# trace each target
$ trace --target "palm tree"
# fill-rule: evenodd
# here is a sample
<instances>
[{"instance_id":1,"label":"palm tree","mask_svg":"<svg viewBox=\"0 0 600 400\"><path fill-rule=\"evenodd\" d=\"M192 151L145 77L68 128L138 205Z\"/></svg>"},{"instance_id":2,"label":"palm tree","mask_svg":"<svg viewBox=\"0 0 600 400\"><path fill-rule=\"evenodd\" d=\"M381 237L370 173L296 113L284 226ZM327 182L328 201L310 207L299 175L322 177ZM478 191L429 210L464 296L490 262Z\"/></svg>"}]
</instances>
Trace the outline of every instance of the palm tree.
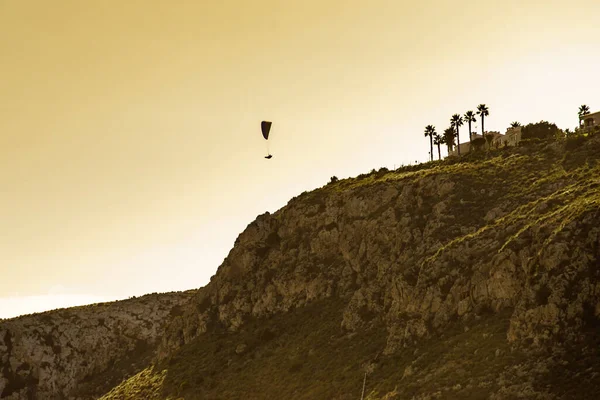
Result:
<instances>
[{"instance_id":1,"label":"palm tree","mask_svg":"<svg viewBox=\"0 0 600 400\"><path fill-rule=\"evenodd\" d=\"M588 106L586 105L581 105L579 109L578 115L579 117L579 126L581 126L581 121L584 116L590 114L590 111Z\"/></svg>"},{"instance_id":2,"label":"palm tree","mask_svg":"<svg viewBox=\"0 0 600 400\"><path fill-rule=\"evenodd\" d=\"M435 127L431 125L426 125L424 133L425 137L429 136L430 140L430 158L432 162L433 160L433 135L435 135L436 134Z\"/></svg>"},{"instance_id":3,"label":"palm tree","mask_svg":"<svg viewBox=\"0 0 600 400\"><path fill-rule=\"evenodd\" d=\"M460 147L459 130L459 126L463 126L463 121L461 116L459 115L461 114L454 114L451 118L451 124L455 127L456 131L457 144L458 156L460 156Z\"/></svg>"},{"instance_id":4,"label":"palm tree","mask_svg":"<svg viewBox=\"0 0 600 400\"><path fill-rule=\"evenodd\" d=\"M452 125L446 129L445 130L443 136L443 143L447 145L449 155L452 150L454 145L454 139L456 135L455 129Z\"/></svg>"},{"instance_id":5,"label":"palm tree","mask_svg":"<svg viewBox=\"0 0 600 400\"><path fill-rule=\"evenodd\" d=\"M437 146L438 152L438 159L441 160L441 154L440 145L444 143L444 138L437 133L435 133L433 137L433 144Z\"/></svg>"},{"instance_id":6,"label":"palm tree","mask_svg":"<svg viewBox=\"0 0 600 400\"><path fill-rule=\"evenodd\" d=\"M467 122L469 127L469 138L471 146L472 146L472 139L471 124L472 122L476 122L475 113L472 111L468 111L463 115L464 122Z\"/></svg>"},{"instance_id":7,"label":"palm tree","mask_svg":"<svg viewBox=\"0 0 600 400\"><path fill-rule=\"evenodd\" d=\"M486 105L484 104L480 104L477 108L477 114L480 116L482 124L482 137L485 137L484 122L484 117L489 116L489 111Z\"/></svg>"},{"instance_id":8,"label":"palm tree","mask_svg":"<svg viewBox=\"0 0 600 400\"><path fill-rule=\"evenodd\" d=\"M520 122L515 121L511 123L510 127L513 128L521 127L522 126Z\"/></svg>"}]
</instances>

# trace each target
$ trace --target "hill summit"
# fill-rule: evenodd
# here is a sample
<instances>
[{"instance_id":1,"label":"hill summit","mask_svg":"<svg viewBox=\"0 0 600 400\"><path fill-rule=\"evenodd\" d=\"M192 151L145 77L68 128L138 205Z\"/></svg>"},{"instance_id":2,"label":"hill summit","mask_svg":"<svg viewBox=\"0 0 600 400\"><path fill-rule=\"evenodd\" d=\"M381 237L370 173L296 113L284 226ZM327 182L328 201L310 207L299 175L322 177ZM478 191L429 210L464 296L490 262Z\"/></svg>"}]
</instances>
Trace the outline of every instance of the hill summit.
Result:
<instances>
[{"instance_id":1,"label":"hill summit","mask_svg":"<svg viewBox=\"0 0 600 400\"><path fill-rule=\"evenodd\" d=\"M389 171L383 169L351 179L340 180L294 198L278 212L262 214L245 229L209 284L195 292L177 311L164 316L161 334L151 362L126 374L127 379L100 398L105 400L128 399L357 399L362 397L372 399L600 399L600 136L548 142L532 143ZM40 397L42 367L38 360L7 350L0 333L0 355L4 366L0 375L0 398L78 398L69 390ZM37 381L15 389L14 375L30 383L37 372ZM19 338L10 332L11 349ZM19 374L26 362L30 375Z\"/></svg>"}]
</instances>

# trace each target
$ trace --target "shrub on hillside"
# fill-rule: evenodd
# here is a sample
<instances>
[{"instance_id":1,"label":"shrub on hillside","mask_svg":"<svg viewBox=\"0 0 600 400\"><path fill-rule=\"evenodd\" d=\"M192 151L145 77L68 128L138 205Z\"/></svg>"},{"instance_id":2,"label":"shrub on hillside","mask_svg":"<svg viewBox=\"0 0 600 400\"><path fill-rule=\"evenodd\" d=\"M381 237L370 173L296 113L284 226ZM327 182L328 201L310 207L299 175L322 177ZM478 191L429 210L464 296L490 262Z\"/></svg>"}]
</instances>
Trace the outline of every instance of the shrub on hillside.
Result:
<instances>
[{"instance_id":1,"label":"shrub on hillside","mask_svg":"<svg viewBox=\"0 0 600 400\"><path fill-rule=\"evenodd\" d=\"M487 148L489 149L493 148L492 147L494 136L494 134L490 133L489 134L485 134L485 141L487 145Z\"/></svg>"},{"instance_id":2,"label":"shrub on hillside","mask_svg":"<svg viewBox=\"0 0 600 400\"><path fill-rule=\"evenodd\" d=\"M567 150L571 150L575 149L579 147L585 142L586 138L585 136L581 135L574 135L567 137L565 144L565 149Z\"/></svg>"},{"instance_id":3,"label":"shrub on hillside","mask_svg":"<svg viewBox=\"0 0 600 400\"><path fill-rule=\"evenodd\" d=\"M479 137L472 140L473 151L479 151L484 149L486 142L485 138Z\"/></svg>"},{"instance_id":4,"label":"shrub on hillside","mask_svg":"<svg viewBox=\"0 0 600 400\"><path fill-rule=\"evenodd\" d=\"M389 171L386 167L381 167L377 173L377 178L380 178L387 174Z\"/></svg>"},{"instance_id":5,"label":"shrub on hillside","mask_svg":"<svg viewBox=\"0 0 600 400\"><path fill-rule=\"evenodd\" d=\"M518 146L520 147L524 147L533 145L541 143L543 140L539 138L528 138L520 141L519 140Z\"/></svg>"},{"instance_id":6,"label":"shrub on hillside","mask_svg":"<svg viewBox=\"0 0 600 400\"><path fill-rule=\"evenodd\" d=\"M559 128L553 123L550 123L546 121L541 121L537 123L531 123L522 128L522 133L521 140L532 139L538 138L536 139L546 140L553 139L559 136L560 132Z\"/></svg>"}]
</instances>

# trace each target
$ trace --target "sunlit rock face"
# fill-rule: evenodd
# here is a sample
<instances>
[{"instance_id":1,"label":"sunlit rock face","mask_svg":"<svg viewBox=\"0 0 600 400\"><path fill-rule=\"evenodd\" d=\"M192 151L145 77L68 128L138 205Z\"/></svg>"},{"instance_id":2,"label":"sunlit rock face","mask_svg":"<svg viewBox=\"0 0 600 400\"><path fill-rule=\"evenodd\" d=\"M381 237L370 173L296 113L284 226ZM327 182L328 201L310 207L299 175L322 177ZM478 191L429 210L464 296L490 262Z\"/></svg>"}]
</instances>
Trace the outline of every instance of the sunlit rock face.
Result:
<instances>
[{"instance_id":1,"label":"sunlit rock face","mask_svg":"<svg viewBox=\"0 0 600 400\"><path fill-rule=\"evenodd\" d=\"M2 366L0 398L82 398L103 388L85 383L101 381L113 369L116 382L150 364L152 357L159 362L177 362L176 352L190 344L201 347L202 337L211 331L243 333L245 325L257 318L292 315L292 310L337 299L341 334L352 338L376 328L381 335L381 357L410 354L425 341L446 340L442 334L451 326L468 329L483 319L490 321L501 315L507 326L502 328L502 344L476 366L485 367L513 348L552 350L554 356L558 347L576 342L600 325L600 137L596 137L567 152L561 142L509 149L465 160L396 171L383 170L353 179L337 181L293 199L277 213L260 215L243 232L209 284L193 294L171 294L104 306L101 310L77 309L45 314L0 323L0 354ZM485 398L514 398L520 393L529 393L528 398L552 398L546 388L536 388L533 381L515 383L514 377L545 375L550 364L532 358L530 363L507 367L493 385L487 380L471 384L487 393ZM461 361L437 365L434 359L427 368L404 368L404 386L412 379L435 381L436 373L445 374ZM241 357L252 352L244 343L235 343L235 354ZM412 398L443 398L433 392ZM469 355L485 349L475 346ZM184 382L170 381L178 389ZM490 338L487 331L479 339ZM140 376L152 375L147 369Z\"/></svg>"},{"instance_id":2,"label":"sunlit rock face","mask_svg":"<svg viewBox=\"0 0 600 400\"><path fill-rule=\"evenodd\" d=\"M600 313L600 269L599 265L600 211L599 167L596 160L585 162L587 155L597 157L600 139L589 140L581 152L586 155L566 154L560 144L553 143L534 149L514 149L483 160L401 173L382 171L354 179L332 183L317 191L302 194L276 213L261 215L240 235L234 247L208 286L200 290L183 315L170 324L159 353L163 357L207 331L215 323L236 331L249 318L281 313L324 297L337 296L347 300L342 327L349 331L361 330L375 319L384 321L388 331L386 354L390 354L441 331L451 321L472 318L482 313L513 310L507 341L537 345L559 338L576 338L578 329Z\"/></svg>"},{"instance_id":3,"label":"sunlit rock face","mask_svg":"<svg viewBox=\"0 0 600 400\"><path fill-rule=\"evenodd\" d=\"M169 316L175 314L190 298L191 293L168 293L150 295L123 301L51 311L0 321L0 399L95 399L106 391L102 382L95 383L93 377L100 376L116 385L125 377L143 367L153 356L165 323Z\"/></svg>"}]
</instances>

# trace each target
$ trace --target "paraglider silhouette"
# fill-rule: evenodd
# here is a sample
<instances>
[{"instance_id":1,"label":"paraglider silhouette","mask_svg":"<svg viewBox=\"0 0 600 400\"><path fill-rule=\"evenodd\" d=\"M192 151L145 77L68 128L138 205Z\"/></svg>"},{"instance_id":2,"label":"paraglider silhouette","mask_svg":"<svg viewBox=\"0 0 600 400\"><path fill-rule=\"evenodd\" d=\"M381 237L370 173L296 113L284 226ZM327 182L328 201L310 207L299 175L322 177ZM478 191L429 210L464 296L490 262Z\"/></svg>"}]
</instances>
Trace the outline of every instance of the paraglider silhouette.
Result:
<instances>
[{"instance_id":1,"label":"paraglider silhouette","mask_svg":"<svg viewBox=\"0 0 600 400\"><path fill-rule=\"evenodd\" d=\"M270 159L273 157L272 156L269 152L269 144L268 140L272 122L268 121L262 121L261 124L262 135L266 141L267 145L267 156L265 156L266 159Z\"/></svg>"}]
</instances>

